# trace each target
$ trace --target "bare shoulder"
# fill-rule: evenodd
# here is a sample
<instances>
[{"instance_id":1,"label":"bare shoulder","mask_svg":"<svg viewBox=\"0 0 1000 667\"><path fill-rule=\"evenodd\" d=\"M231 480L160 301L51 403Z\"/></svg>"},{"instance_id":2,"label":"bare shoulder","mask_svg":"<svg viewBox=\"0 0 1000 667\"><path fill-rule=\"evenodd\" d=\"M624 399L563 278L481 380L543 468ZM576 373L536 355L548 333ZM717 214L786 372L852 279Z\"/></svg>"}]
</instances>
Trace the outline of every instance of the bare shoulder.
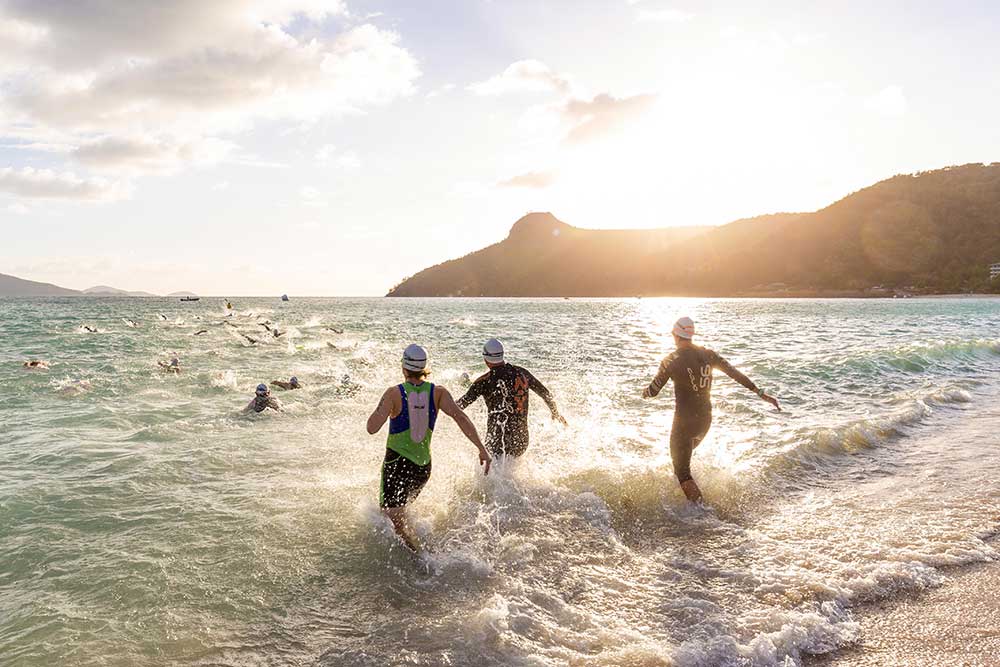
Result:
<instances>
[{"instance_id":1,"label":"bare shoulder","mask_svg":"<svg viewBox=\"0 0 1000 667\"><path fill-rule=\"evenodd\" d=\"M435 406L439 407L446 400L453 399L449 391L445 387L438 385L434 385L434 398Z\"/></svg>"},{"instance_id":2,"label":"bare shoulder","mask_svg":"<svg viewBox=\"0 0 1000 667\"><path fill-rule=\"evenodd\" d=\"M485 382L490 376L490 371L488 371L483 374L474 380L474 383Z\"/></svg>"}]
</instances>

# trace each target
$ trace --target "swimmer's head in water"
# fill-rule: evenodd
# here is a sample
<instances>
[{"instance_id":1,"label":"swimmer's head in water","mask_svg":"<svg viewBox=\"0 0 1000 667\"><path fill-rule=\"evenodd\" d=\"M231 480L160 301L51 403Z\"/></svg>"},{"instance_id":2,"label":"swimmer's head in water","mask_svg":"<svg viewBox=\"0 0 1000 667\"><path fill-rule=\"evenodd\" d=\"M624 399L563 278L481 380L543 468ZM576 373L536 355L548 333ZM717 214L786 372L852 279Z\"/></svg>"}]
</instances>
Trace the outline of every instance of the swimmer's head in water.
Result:
<instances>
[{"instance_id":1,"label":"swimmer's head in water","mask_svg":"<svg viewBox=\"0 0 1000 667\"><path fill-rule=\"evenodd\" d=\"M262 398L268 396L270 393L269 389L266 384L262 383L257 385L255 392L255 396Z\"/></svg>"},{"instance_id":2,"label":"swimmer's head in water","mask_svg":"<svg viewBox=\"0 0 1000 667\"><path fill-rule=\"evenodd\" d=\"M497 338L493 338L484 343L483 354L484 361L489 365L498 365L504 363L504 346Z\"/></svg>"},{"instance_id":3,"label":"swimmer's head in water","mask_svg":"<svg viewBox=\"0 0 1000 667\"><path fill-rule=\"evenodd\" d=\"M292 376L289 382L291 386L298 386L299 382L296 376Z\"/></svg>"},{"instance_id":4,"label":"swimmer's head in water","mask_svg":"<svg viewBox=\"0 0 1000 667\"><path fill-rule=\"evenodd\" d=\"M695 334L695 324L691 318L686 316L678 319L673 326L673 335L678 338L687 340L691 340Z\"/></svg>"},{"instance_id":5,"label":"swimmer's head in water","mask_svg":"<svg viewBox=\"0 0 1000 667\"><path fill-rule=\"evenodd\" d=\"M170 366L173 367L178 367L179 365L179 358L175 356L171 358L170 362Z\"/></svg>"}]
</instances>

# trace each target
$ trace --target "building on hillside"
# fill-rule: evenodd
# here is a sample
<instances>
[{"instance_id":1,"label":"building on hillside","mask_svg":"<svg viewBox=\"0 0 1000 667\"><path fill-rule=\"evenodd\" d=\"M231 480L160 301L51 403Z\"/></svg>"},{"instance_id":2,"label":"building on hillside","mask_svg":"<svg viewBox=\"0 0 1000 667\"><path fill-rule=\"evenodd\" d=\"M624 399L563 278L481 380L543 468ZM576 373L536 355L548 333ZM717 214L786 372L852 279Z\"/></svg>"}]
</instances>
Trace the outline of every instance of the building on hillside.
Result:
<instances>
[{"instance_id":1,"label":"building on hillside","mask_svg":"<svg viewBox=\"0 0 1000 667\"><path fill-rule=\"evenodd\" d=\"M996 279L1000 274L1000 262L990 265L990 276L991 280Z\"/></svg>"}]
</instances>

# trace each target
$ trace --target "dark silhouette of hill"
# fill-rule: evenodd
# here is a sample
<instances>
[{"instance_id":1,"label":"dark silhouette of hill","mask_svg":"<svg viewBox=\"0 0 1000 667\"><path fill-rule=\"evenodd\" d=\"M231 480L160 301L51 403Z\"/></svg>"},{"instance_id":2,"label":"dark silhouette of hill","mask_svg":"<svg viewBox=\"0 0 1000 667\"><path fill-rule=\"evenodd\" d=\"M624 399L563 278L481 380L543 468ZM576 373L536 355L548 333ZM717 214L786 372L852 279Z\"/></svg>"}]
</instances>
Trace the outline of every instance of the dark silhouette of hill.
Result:
<instances>
[{"instance_id":1,"label":"dark silhouette of hill","mask_svg":"<svg viewBox=\"0 0 1000 667\"><path fill-rule=\"evenodd\" d=\"M932 293L1000 290L1000 280L990 282L987 265L1000 261L1000 162L989 165L973 164L890 178L852 194L818 212L767 215L709 228L613 231L580 230L557 220L550 214L531 214L516 222L506 240L465 257L432 267L407 279L389 292L390 296L618 296L649 295L731 295L769 293L858 293L876 286Z\"/></svg>"},{"instance_id":2,"label":"dark silhouette of hill","mask_svg":"<svg viewBox=\"0 0 1000 667\"><path fill-rule=\"evenodd\" d=\"M615 295L625 286L638 284L646 273L653 270L658 256L675 243L703 233L704 227L684 227L648 230L584 230L559 221L550 213L530 213L516 222L505 240L459 259L446 262L422 271L394 288L388 296L534 296L561 295L570 296Z\"/></svg>"},{"instance_id":3,"label":"dark silhouette of hill","mask_svg":"<svg viewBox=\"0 0 1000 667\"><path fill-rule=\"evenodd\" d=\"M26 280L0 273L0 296L78 296L83 294L76 290L67 289L52 284Z\"/></svg>"}]
</instances>

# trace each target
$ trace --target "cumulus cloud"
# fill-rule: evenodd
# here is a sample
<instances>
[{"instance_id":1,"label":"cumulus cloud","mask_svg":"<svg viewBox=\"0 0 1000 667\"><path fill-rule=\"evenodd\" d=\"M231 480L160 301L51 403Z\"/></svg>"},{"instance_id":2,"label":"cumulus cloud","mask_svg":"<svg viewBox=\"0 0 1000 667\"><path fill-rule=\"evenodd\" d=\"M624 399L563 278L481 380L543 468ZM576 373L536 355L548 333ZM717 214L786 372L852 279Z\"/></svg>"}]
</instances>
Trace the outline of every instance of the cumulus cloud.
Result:
<instances>
[{"instance_id":1,"label":"cumulus cloud","mask_svg":"<svg viewBox=\"0 0 1000 667\"><path fill-rule=\"evenodd\" d=\"M339 152L334 145L328 144L321 147L317 152L315 156L316 163L321 166L328 167L334 167L341 170L352 171L360 168L361 162L357 154L353 151Z\"/></svg>"},{"instance_id":2,"label":"cumulus cloud","mask_svg":"<svg viewBox=\"0 0 1000 667\"><path fill-rule=\"evenodd\" d=\"M421 71L415 58L401 45L399 34L365 23L357 26L341 0L173 0L168 3L157 0L45 2L33 0L0 0L0 135L20 138L22 147L45 144L75 146L67 151L77 163L90 167L131 172L168 170L192 162L213 162L234 145L217 137L246 131L258 121L311 122L333 114L355 113L411 94ZM344 155L343 166L348 169L358 161Z\"/></svg>"},{"instance_id":3,"label":"cumulus cloud","mask_svg":"<svg viewBox=\"0 0 1000 667\"><path fill-rule=\"evenodd\" d=\"M477 94L486 96L530 92L555 92L568 94L571 90L571 82L568 77L555 72L545 64L536 60L523 60L512 63L501 73L481 82L472 84L467 88Z\"/></svg>"},{"instance_id":4,"label":"cumulus cloud","mask_svg":"<svg viewBox=\"0 0 1000 667\"><path fill-rule=\"evenodd\" d=\"M651 108L658 97L653 94L640 94L622 98L618 98L608 94L600 94L589 100L571 99L564 104L561 110L563 115L572 126L566 137L567 143L581 143L593 140L612 132L625 128L629 122L639 117Z\"/></svg>"},{"instance_id":5,"label":"cumulus cloud","mask_svg":"<svg viewBox=\"0 0 1000 667\"><path fill-rule=\"evenodd\" d=\"M0 168L0 192L24 198L90 201L111 201L121 199L128 195L128 188L120 184L103 179L90 179L82 178L71 172L60 173L50 170L42 170L26 167L19 170L11 167Z\"/></svg>"},{"instance_id":6,"label":"cumulus cloud","mask_svg":"<svg viewBox=\"0 0 1000 667\"><path fill-rule=\"evenodd\" d=\"M543 189L548 187L556 181L557 175L555 171L532 171L522 174L520 174L497 183L498 187L530 188L535 189Z\"/></svg>"},{"instance_id":7,"label":"cumulus cloud","mask_svg":"<svg viewBox=\"0 0 1000 667\"><path fill-rule=\"evenodd\" d=\"M233 152L235 145L230 142L211 138L179 143L137 137L116 137L112 136L89 142L75 149L71 154L74 159L89 167L99 169L149 171L162 171L174 169L185 163L198 163L207 164L220 162Z\"/></svg>"},{"instance_id":8,"label":"cumulus cloud","mask_svg":"<svg viewBox=\"0 0 1000 667\"><path fill-rule=\"evenodd\" d=\"M889 117L898 117L903 115L907 112L908 104L901 87L897 85L890 85L866 100L865 106L870 110L881 115Z\"/></svg>"}]
</instances>

